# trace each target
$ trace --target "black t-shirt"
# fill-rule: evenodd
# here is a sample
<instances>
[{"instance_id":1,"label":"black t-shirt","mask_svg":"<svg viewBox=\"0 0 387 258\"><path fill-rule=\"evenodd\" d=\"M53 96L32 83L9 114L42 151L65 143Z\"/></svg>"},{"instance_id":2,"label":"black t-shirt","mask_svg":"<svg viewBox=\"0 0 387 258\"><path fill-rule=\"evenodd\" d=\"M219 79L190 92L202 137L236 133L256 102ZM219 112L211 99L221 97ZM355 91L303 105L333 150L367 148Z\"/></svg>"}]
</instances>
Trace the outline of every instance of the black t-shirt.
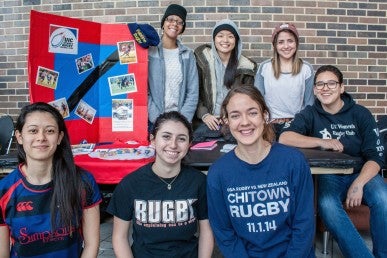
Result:
<instances>
[{"instance_id":1,"label":"black t-shirt","mask_svg":"<svg viewBox=\"0 0 387 258\"><path fill-rule=\"evenodd\" d=\"M107 210L111 214L123 220L132 221L133 227L133 242L132 249L133 253L136 258L147 257L198 257L198 239L196 235L198 227L198 220L208 219L206 193L206 176L201 172L189 166L182 166L181 171L172 184L170 190L167 189L167 184L160 179L151 169L152 164L149 164L128 175L117 185ZM169 183L174 179L163 179Z\"/></svg>"}]
</instances>

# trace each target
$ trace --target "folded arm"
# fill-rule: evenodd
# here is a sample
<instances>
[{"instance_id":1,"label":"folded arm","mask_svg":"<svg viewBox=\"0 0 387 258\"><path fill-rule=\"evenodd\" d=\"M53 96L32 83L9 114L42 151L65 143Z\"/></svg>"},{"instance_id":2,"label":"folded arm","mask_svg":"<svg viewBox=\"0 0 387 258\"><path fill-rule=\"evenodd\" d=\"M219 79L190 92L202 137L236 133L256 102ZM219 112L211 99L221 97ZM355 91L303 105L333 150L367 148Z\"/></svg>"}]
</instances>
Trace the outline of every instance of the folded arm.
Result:
<instances>
[{"instance_id":1,"label":"folded arm","mask_svg":"<svg viewBox=\"0 0 387 258\"><path fill-rule=\"evenodd\" d=\"M295 132L290 131L286 131L281 134L279 138L279 142L284 144L287 145L302 148L320 148L325 150L329 150L341 152L345 149L343 145L339 140L335 139L323 139L315 137L306 136Z\"/></svg>"}]
</instances>

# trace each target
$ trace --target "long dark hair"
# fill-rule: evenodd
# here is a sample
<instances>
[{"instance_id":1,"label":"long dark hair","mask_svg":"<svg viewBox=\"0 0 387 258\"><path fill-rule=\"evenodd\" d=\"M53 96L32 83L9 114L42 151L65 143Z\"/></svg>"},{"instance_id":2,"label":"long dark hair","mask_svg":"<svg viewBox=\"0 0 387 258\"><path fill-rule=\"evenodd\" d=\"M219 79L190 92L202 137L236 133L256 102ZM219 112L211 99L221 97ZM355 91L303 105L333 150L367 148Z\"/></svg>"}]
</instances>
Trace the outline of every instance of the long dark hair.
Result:
<instances>
[{"instance_id":1,"label":"long dark hair","mask_svg":"<svg viewBox=\"0 0 387 258\"><path fill-rule=\"evenodd\" d=\"M165 122L169 121L173 121L182 123L187 129L188 130L189 142L191 143L193 139L193 130L191 125L187 119L180 113L176 111L169 111L171 112L166 112L159 115L155 122L151 131L151 136L152 134L154 138L156 135L160 128Z\"/></svg>"},{"instance_id":2,"label":"long dark hair","mask_svg":"<svg viewBox=\"0 0 387 258\"><path fill-rule=\"evenodd\" d=\"M270 112L268 107L265 102L264 98L258 89L252 85L238 85L237 87L233 87L228 93L222 103L221 108L221 115L220 113L222 119L227 119L228 117L227 106L230 100L234 95L238 94L243 94L249 96L253 101L257 103L260 108L261 113L264 118L266 117L266 123L265 123L262 135L263 139L271 143L275 141L275 134L272 125L268 123ZM263 114L267 114L267 116ZM227 123L224 124L227 125Z\"/></svg>"},{"instance_id":3,"label":"long dark hair","mask_svg":"<svg viewBox=\"0 0 387 258\"><path fill-rule=\"evenodd\" d=\"M82 198L84 197L85 189L80 170L75 165L72 153L68 132L63 118L57 109L46 103L40 102L36 102L22 108L21 113L18 118L15 127L17 131L21 132L25 124L27 115L36 112L45 112L51 114L58 126L59 132L63 132L63 138L57 147L53 157L52 166L52 197L50 205L51 217L51 224L54 229L60 226L70 227L73 226L78 227L81 223L80 221L82 208ZM27 163L26 154L22 145L18 144L18 158L20 163Z\"/></svg>"},{"instance_id":4,"label":"long dark hair","mask_svg":"<svg viewBox=\"0 0 387 258\"><path fill-rule=\"evenodd\" d=\"M235 46L231 53L227 66L225 70L224 79L224 85L225 85L227 89L231 89L231 88L233 85L236 78L237 69L238 65L238 47L239 37L235 37Z\"/></svg>"}]
</instances>

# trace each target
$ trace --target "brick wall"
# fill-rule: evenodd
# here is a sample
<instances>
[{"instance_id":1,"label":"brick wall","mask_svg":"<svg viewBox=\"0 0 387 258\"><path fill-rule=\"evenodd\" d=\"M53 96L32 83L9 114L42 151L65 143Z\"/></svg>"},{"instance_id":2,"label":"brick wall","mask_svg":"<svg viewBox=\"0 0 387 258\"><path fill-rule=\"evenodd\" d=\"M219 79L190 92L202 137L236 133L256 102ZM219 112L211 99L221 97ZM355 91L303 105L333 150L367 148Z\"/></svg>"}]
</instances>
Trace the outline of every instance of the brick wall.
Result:
<instances>
[{"instance_id":1,"label":"brick wall","mask_svg":"<svg viewBox=\"0 0 387 258\"><path fill-rule=\"evenodd\" d=\"M387 4L385 0L331 1L249 0L187 0L183 1L119 0L114 1L90 0L1 0L0 5L0 113L10 113L15 119L21 107L28 102L27 64L29 25L29 11L32 9L45 12L104 23L125 23L130 22L149 23L159 29L161 17L167 5L174 3L183 4L188 9L187 28L182 38L183 43L193 48L211 40L210 33L216 21L225 18L231 19L237 23L242 35L244 54L260 62L272 55L271 34L274 25L283 21L295 22L301 36L300 55L316 67L323 64L337 65L344 73L346 90L354 96L358 103L367 107L376 115L387 114L387 30Z\"/></svg>"}]
</instances>

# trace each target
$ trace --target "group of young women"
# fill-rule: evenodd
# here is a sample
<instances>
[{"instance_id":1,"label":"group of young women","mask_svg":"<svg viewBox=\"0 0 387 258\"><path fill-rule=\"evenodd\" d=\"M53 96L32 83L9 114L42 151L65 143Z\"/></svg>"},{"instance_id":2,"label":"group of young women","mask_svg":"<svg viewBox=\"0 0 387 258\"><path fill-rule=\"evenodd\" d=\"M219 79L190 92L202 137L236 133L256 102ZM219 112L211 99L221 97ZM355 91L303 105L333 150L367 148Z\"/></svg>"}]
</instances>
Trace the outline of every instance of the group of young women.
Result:
<instances>
[{"instance_id":1,"label":"group of young women","mask_svg":"<svg viewBox=\"0 0 387 258\"><path fill-rule=\"evenodd\" d=\"M333 89L333 80L342 83L333 71L328 81L313 78L313 68L298 57L299 35L293 24L281 24L275 28L272 39L274 53L271 59L262 63L257 70L256 63L241 54L242 42L237 26L231 20L223 20L214 25L212 44L200 46L193 52L181 44L177 37L184 32L187 12L183 6L171 4L160 21L163 33L160 45L149 49L149 113L150 143L155 149L155 161L126 176L117 186L107 209L114 217L112 243L117 257L211 257L214 246L214 235L218 246L224 257L314 257L315 221L313 199L313 185L309 166L304 156L296 149L276 142L282 126L308 105L313 104L316 84L322 91ZM0 257L97 257L99 241L99 212L100 194L92 176L74 165L68 136L63 119L56 109L45 103L34 103L22 109L16 128L20 166L0 182ZM215 161L206 174L181 163L195 137L191 124L195 114L200 122L196 132L197 140L218 137L224 132L237 143L236 148Z\"/></svg>"},{"instance_id":2,"label":"group of young women","mask_svg":"<svg viewBox=\"0 0 387 258\"><path fill-rule=\"evenodd\" d=\"M108 210L114 215L113 243L116 250L122 250L123 257L163 257L168 254L173 257L211 257L213 244L209 220L221 251L226 257L279 257L289 255L300 257L314 257L313 245L314 223L311 174L308 165L303 156L296 151L273 142L277 139L270 123L282 126L304 107L313 103L313 67L298 57L299 37L297 30L292 24L281 24L274 29L272 41L274 50L273 58L262 63L258 68L255 62L242 54L242 38L236 23L227 19L217 22L212 31L212 43L200 46L193 51L183 46L178 37L185 31L187 10L180 5L172 4L167 9L161 21L162 37L159 46L149 48L149 124L151 143L155 146L157 155L154 163L128 176L117 188ZM238 143L238 147L213 165L209 171L206 194L205 180L200 187L195 177L202 177L201 172L195 171L189 178L185 177L186 169L180 162L188 150L192 135L189 121L194 125L193 139L198 142L214 138ZM178 216L163 217L169 211L174 214L181 213L176 201L196 200L188 205L184 222L178 223ZM191 229L189 236L194 238L195 231L189 221L198 225L200 234L195 246L187 239L187 227ZM133 244L131 249L127 240L129 226L133 226ZM185 186L183 178L190 182L191 187ZM155 190L140 191L139 186ZM232 218L226 216L232 208ZM278 139L281 128L276 129ZM281 195L276 197L272 196L274 192ZM168 237L160 232L169 232Z\"/></svg>"},{"instance_id":3,"label":"group of young women","mask_svg":"<svg viewBox=\"0 0 387 258\"><path fill-rule=\"evenodd\" d=\"M242 54L242 38L237 26L233 21L226 19L217 22L212 31L212 42L198 47L193 51L183 45L179 39L185 30L187 10L178 4L171 4L166 10L161 22L162 35L160 44L156 47L149 47L149 76L148 80L149 94L148 101L149 123L149 129L159 115L164 112L177 111L184 115L194 125L194 141L202 141L212 138L223 138L227 141L234 140L230 133L222 130L222 121L220 117L220 107L229 90L237 85L255 85L264 97L270 111L270 123L274 124L278 138L284 124L293 118L295 114L308 105L313 104L313 69L311 65L298 57L299 35L295 25L288 23L280 24L276 26L272 35L273 57L263 62L258 68L256 62Z\"/></svg>"}]
</instances>

